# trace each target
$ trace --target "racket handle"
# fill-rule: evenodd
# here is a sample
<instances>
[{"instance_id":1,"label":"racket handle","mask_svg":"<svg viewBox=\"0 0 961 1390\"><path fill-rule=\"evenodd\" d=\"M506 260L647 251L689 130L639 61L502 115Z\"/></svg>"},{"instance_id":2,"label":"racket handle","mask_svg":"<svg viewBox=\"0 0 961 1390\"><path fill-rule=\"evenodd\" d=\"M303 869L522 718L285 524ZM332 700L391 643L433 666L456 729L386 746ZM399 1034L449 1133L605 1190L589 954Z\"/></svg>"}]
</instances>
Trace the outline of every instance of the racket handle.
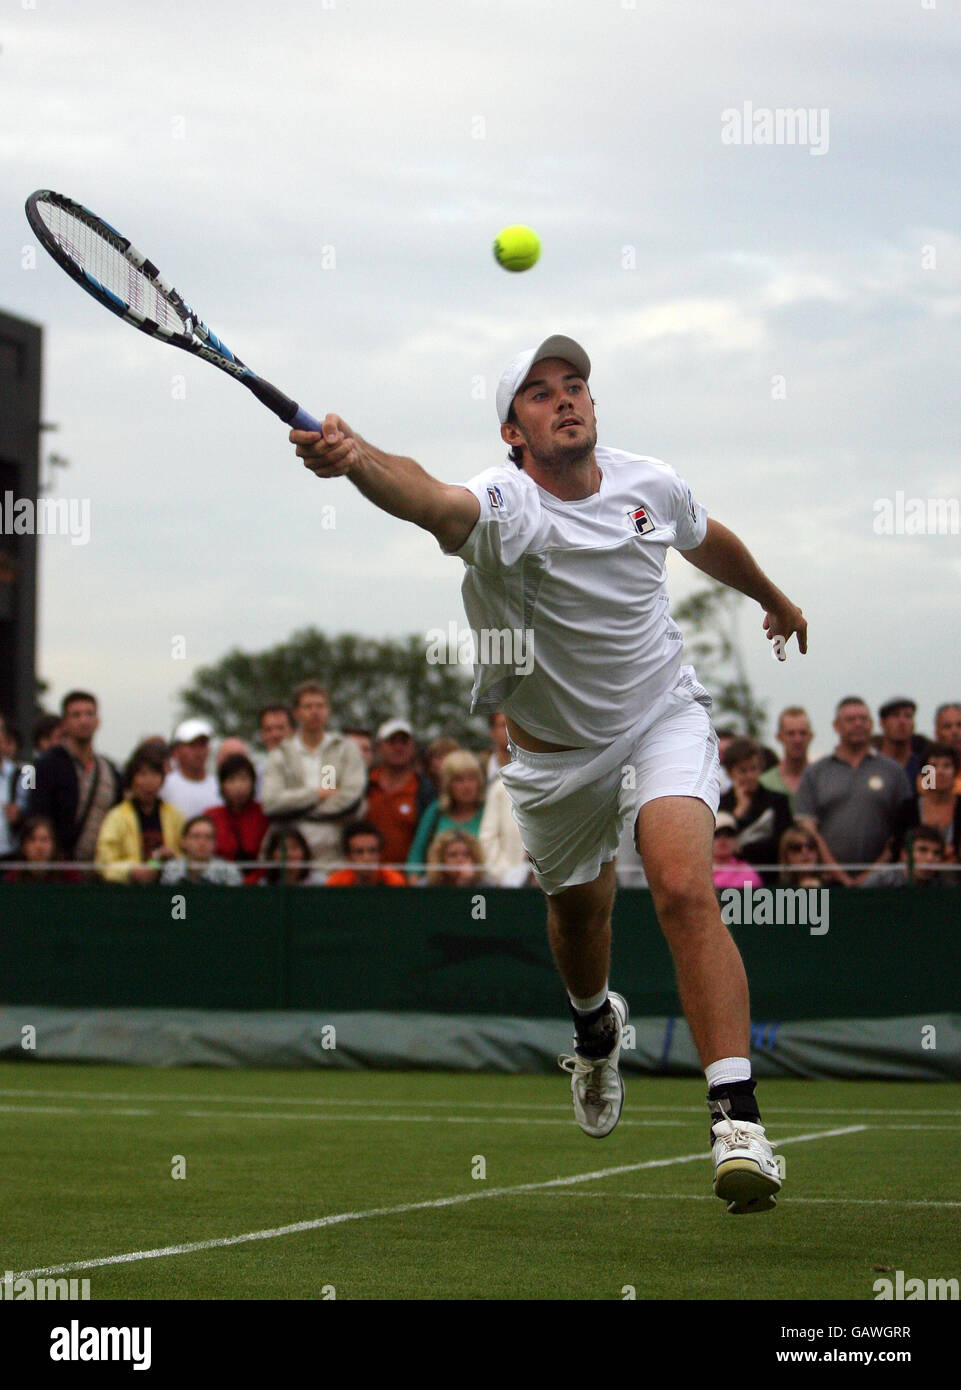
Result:
<instances>
[{"instance_id":1,"label":"racket handle","mask_svg":"<svg viewBox=\"0 0 961 1390\"><path fill-rule=\"evenodd\" d=\"M302 408L298 407L296 413L289 422L291 429L321 432L321 424L315 418Z\"/></svg>"},{"instance_id":2,"label":"racket handle","mask_svg":"<svg viewBox=\"0 0 961 1390\"><path fill-rule=\"evenodd\" d=\"M269 382L259 377L247 368L245 374L241 379L243 384L269 409L293 429L321 432L321 424L311 415Z\"/></svg>"}]
</instances>

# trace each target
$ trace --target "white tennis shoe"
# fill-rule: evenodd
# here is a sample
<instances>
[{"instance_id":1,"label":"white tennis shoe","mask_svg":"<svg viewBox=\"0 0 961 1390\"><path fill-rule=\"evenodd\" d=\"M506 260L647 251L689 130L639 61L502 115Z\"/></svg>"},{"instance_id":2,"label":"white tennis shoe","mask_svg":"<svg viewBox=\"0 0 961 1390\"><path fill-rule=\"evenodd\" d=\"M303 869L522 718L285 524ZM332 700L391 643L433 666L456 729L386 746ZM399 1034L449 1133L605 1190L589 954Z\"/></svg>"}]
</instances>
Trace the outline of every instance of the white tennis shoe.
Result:
<instances>
[{"instance_id":1,"label":"white tennis shoe","mask_svg":"<svg viewBox=\"0 0 961 1390\"><path fill-rule=\"evenodd\" d=\"M627 1003L621 995L611 992L609 996L616 1025L615 1041L612 1051L605 1057L594 1059L579 1054L558 1056L558 1065L571 1075L571 1086L575 1117L583 1132L591 1137L605 1138L618 1124L623 1104L624 1089L619 1070L619 1059L624 1027L627 1023L629 1014Z\"/></svg>"},{"instance_id":2,"label":"white tennis shoe","mask_svg":"<svg viewBox=\"0 0 961 1390\"><path fill-rule=\"evenodd\" d=\"M727 1203L730 1214L751 1214L772 1210L776 1205L776 1200L781 1184L780 1170L762 1125L724 1117L713 1121L711 1128L713 1147L712 1153L715 1174L714 1191L716 1196Z\"/></svg>"}]
</instances>

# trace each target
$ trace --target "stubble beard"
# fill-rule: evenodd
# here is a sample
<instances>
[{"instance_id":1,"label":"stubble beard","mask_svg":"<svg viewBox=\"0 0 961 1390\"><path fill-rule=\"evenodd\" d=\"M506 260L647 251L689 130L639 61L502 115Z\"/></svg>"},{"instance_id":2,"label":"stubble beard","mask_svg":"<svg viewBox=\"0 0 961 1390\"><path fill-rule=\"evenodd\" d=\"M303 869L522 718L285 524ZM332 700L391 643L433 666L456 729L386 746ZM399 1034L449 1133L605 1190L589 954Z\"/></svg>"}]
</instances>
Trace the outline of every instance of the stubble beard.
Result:
<instances>
[{"instance_id":1,"label":"stubble beard","mask_svg":"<svg viewBox=\"0 0 961 1390\"><path fill-rule=\"evenodd\" d=\"M532 462L542 469L559 475L575 469L581 464L591 458L597 443L597 435L596 426L589 424L584 426L587 431L587 437L584 442L575 444L555 439L551 448L546 450L535 448L530 442L525 440L526 450Z\"/></svg>"}]
</instances>

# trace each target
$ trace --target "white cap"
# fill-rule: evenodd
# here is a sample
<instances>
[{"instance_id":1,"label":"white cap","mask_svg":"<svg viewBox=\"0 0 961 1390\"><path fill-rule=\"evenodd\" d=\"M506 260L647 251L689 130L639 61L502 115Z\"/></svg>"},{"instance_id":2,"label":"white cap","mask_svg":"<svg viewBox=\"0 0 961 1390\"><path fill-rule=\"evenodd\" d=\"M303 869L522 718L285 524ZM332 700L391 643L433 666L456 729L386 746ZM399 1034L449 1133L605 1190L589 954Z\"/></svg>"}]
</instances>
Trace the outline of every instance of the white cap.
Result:
<instances>
[{"instance_id":1,"label":"white cap","mask_svg":"<svg viewBox=\"0 0 961 1390\"><path fill-rule=\"evenodd\" d=\"M525 350L514 358L502 375L496 393L496 402L498 417L501 424L507 421L513 399L535 363L548 358L558 358L571 363L586 383L589 377L591 368L590 360L584 349L572 339L562 335L553 335L542 342L538 347Z\"/></svg>"},{"instance_id":2,"label":"white cap","mask_svg":"<svg viewBox=\"0 0 961 1390\"><path fill-rule=\"evenodd\" d=\"M376 741L386 740L398 733L404 733L412 737L414 732L411 727L407 722L400 719L387 720L377 729Z\"/></svg>"},{"instance_id":3,"label":"white cap","mask_svg":"<svg viewBox=\"0 0 961 1390\"><path fill-rule=\"evenodd\" d=\"M190 718L178 725L174 732L172 740L172 744L185 743L190 743L201 737L212 738L213 734L213 729L210 723L202 718Z\"/></svg>"},{"instance_id":4,"label":"white cap","mask_svg":"<svg viewBox=\"0 0 961 1390\"><path fill-rule=\"evenodd\" d=\"M727 812L719 812L716 817L715 829L714 833L716 834L720 831L725 830L733 834L737 835L737 824L734 816Z\"/></svg>"}]
</instances>

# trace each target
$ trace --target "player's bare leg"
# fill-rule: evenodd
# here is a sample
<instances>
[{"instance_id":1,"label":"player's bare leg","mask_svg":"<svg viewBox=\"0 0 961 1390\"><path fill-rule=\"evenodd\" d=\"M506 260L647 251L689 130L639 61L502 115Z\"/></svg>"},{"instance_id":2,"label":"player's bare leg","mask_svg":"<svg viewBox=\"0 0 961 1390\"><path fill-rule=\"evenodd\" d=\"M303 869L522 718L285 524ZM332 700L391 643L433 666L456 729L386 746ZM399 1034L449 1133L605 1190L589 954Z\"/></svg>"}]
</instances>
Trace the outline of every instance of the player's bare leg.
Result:
<instances>
[{"instance_id":1,"label":"player's bare leg","mask_svg":"<svg viewBox=\"0 0 961 1390\"><path fill-rule=\"evenodd\" d=\"M614 863L608 863L594 882L574 886L548 898L548 934L554 958L568 992L576 1030L574 1055L559 1058L560 1065L572 1074L572 1093L576 1118L584 1132L593 1137L605 1137L617 1125L623 1102L623 1088L618 1069L621 1035L628 1016L626 1003L620 995L608 993L611 934L611 914L615 890Z\"/></svg>"},{"instance_id":2,"label":"player's bare leg","mask_svg":"<svg viewBox=\"0 0 961 1390\"><path fill-rule=\"evenodd\" d=\"M555 962L570 996L586 999L594 996L607 985L609 975L611 936L611 915L615 891L615 875L613 863L604 865L598 878L590 883L575 886L547 898L548 935Z\"/></svg>"},{"instance_id":3,"label":"player's bare leg","mask_svg":"<svg viewBox=\"0 0 961 1390\"><path fill-rule=\"evenodd\" d=\"M637 841L661 926L673 956L681 1001L708 1083L716 1193L734 1214L771 1210L780 1186L780 1175L760 1122L749 1061L750 1009L746 976L739 952L721 917L711 874L714 816L706 804L694 797L661 797L642 806L637 822Z\"/></svg>"},{"instance_id":4,"label":"player's bare leg","mask_svg":"<svg viewBox=\"0 0 961 1390\"><path fill-rule=\"evenodd\" d=\"M681 1001L703 1068L725 1057L747 1057L750 1028L748 984L740 954L721 916L711 873L714 817L706 804L695 797L664 797L647 803L640 811L637 824L638 845L660 923L674 960Z\"/></svg>"}]
</instances>

